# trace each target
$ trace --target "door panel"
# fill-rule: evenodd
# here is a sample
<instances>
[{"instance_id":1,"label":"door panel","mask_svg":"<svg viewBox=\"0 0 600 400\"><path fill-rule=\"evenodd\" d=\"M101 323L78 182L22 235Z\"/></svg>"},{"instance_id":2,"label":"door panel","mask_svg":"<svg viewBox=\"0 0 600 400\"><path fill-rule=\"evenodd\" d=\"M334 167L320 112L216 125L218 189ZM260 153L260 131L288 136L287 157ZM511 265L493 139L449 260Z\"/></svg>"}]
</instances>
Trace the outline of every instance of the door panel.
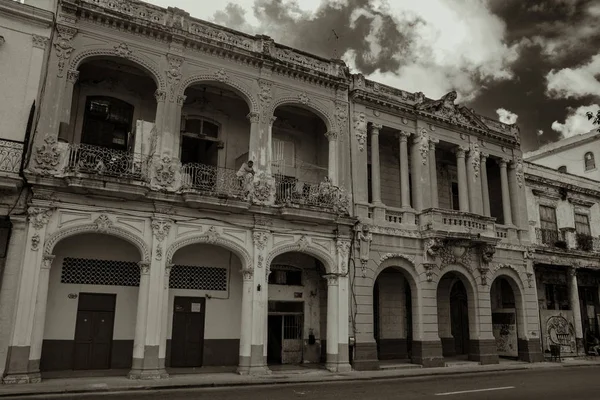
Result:
<instances>
[{"instance_id":1,"label":"door panel","mask_svg":"<svg viewBox=\"0 0 600 400\"><path fill-rule=\"evenodd\" d=\"M176 297L174 303L174 309L172 333L171 348L171 367L201 367L203 363L204 329L205 315L205 298Z\"/></svg>"},{"instance_id":2,"label":"door panel","mask_svg":"<svg viewBox=\"0 0 600 400\"><path fill-rule=\"evenodd\" d=\"M454 338L456 354L468 354L469 350L469 333L468 310L468 302L466 290L462 282L458 281L453 285L450 296L451 316L451 332Z\"/></svg>"},{"instance_id":3,"label":"door panel","mask_svg":"<svg viewBox=\"0 0 600 400\"><path fill-rule=\"evenodd\" d=\"M79 308L77 313L74 345L73 364L73 369L106 369L110 368L110 357L112 344L114 320L114 307L116 300L116 295L90 294L81 293L79 299Z\"/></svg>"}]
</instances>

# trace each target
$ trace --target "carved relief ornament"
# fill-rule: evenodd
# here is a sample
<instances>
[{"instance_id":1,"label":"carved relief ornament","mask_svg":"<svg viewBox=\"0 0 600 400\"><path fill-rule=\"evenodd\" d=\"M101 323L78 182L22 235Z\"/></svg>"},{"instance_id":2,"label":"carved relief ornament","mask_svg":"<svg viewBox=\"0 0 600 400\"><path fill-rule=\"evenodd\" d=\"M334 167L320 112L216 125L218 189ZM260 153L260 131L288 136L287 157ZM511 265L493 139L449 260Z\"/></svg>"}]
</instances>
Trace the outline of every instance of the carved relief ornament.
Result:
<instances>
[{"instance_id":1,"label":"carved relief ornament","mask_svg":"<svg viewBox=\"0 0 600 400\"><path fill-rule=\"evenodd\" d=\"M52 214L52 210L47 208L35 207L31 207L27 209L28 215L28 219L32 227L36 230L43 229L48 222Z\"/></svg>"},{"instance_id":2,"label":"carved relief ornament","mask_svg":"<svg viewBox=\"0 0 600 400\"><path fill-rule=\"evenodd\" d=\"M478 143L471 143L470 146L470 154L471 162L475 177L478 177L480 172L481 154Z\"/></svg>"},{"instance_id":3,"label":"carved relief ornament","mask_svg":"<svg viewBox=\"0 0 600 400\"><path fill-rule=\"evenodd\" d=\"M367 122L366 115L362 112L355 112L353 118L353 124L354 132L356 139L358 143L358 147L359 151L363 151L365 149L367 137Z\"/></svg>"},{"instance_id":4,"label":"carved relief ornament","mask_svg":"<svg viewBox=\"0 0 600 400\"><path fill-rule=\"evenodd\" d=\"M166 72L168 85L169 89L169 100L174 103L175 97L176 90L181 80L182 75L181 70L182 65L184 60L182 57L171 54L167 54L167 60L169 65Z\"/></svg>"},{"instance_id":5,"label":"carved relief ornament","mask_svg":"<svg viewBox=\"0 0 600 400\"><path fill-rule=\"evenodd\" d=\"M42 173L47 173L56 168L60 162L61 153L59 147L58 142L56 137L48 135L44 139L44 143L40 146L36 147L34 155L34 159L38 167Z\"/></svg>"},{"instance_id":6,"label":"carved relief ornament","mask_svg":"<svg viewBox=\"0 0 600 400\"><path fill-rule=\"evenodd\" d=\"M58 36L54 43L54 46L58 60L58 71L57 76L61 78L64 76L64 71L67 63L70 58L74 48L72 45L72 41L77 33L77 29L70 27L62 25L56 25Z\"/></svg>"},{"instance_id":7,"label":"carved relief ornament","mask_svg":"<svg viewBox=\"0 0 600 400\"><path fill-rule=\"evenodd\" d=\"M263 117L265 121L269 118L270 108L272 97L271 89L272 85L269 81L262 79L258 80L259 88L259 92L258 96L260 101L260 105Z\"/></svg>"},{"instance_id":8,"label":"carved relief ornament","mask_svg":"<svg viewBox=\"0 0 600 400\"><path fill-rule=\"evenodd\" d=\"M423 165L426 165L428 161L429 149L430 151L429 144L429 139L430 141L429 135L426 129L422 128L419 133L419 135L415 138L421 155Z\"/></svg>"},{"instance_id":9,"label":"carved relief ornament","mask_svg":"<svg viewBox=\"0 0 600 400\"><path fill-rule=\"evenodd\" d=\"M161 242L167 237L170 231L171 225L171 221L163 219L152 219L152 227L153 233L157 240Z\"/></svg>"},{"instance_id":10,"label":"carved relief ornament","mask_svg":"<svg viewBox=\"0 0 600 400\"><path fill-rule=\"evenodd\" d=\"M266 232L262 231L257 231L253 232L253 240L256 247L261 251L265 249L269 236L270 235Z\"/></svg>"}]
</instances>

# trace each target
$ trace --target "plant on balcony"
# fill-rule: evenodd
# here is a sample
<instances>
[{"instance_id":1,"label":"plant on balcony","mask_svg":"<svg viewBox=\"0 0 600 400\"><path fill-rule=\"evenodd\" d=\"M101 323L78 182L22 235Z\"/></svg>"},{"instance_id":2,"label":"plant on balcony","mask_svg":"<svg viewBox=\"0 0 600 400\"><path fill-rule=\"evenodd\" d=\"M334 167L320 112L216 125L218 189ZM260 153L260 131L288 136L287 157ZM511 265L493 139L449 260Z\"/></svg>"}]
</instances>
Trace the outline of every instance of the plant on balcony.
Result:
<instances>
[{"instance_id":1,"label":"plant on balcony","mask_svg":"<svg viewBox=\"0 0 600 400\"><path fill-rule=\"evenodd\" d=\"M554 244L555 247L562 249L567 249L567 242L563 240L557 240Z\"/></svg>"},{"instance_id":2,"label":"plant on balcony","mask_svg":"<svg viewBox=\"0 0 600 400\"><path fill-rule=\"evenodd\" d=\"M579 250L586 251L588 252L593 250L593 237L590 235L583 233L577 233L576 235L577 247Z\"/></svg>"}]
</instances>

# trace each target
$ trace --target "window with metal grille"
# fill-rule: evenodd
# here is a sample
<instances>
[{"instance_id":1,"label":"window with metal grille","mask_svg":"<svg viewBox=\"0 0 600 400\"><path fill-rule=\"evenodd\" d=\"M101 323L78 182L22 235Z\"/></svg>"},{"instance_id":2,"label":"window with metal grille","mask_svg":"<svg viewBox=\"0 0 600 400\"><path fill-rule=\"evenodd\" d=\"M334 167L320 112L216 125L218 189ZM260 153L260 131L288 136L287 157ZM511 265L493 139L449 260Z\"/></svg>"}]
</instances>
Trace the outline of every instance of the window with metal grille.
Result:
<instances>
[{"instance_id":1,"label":"window with metal grille","mask_svg":"<svg viewBox=\"0 0 600 400\"><path fill-rule=\"evenodd\" d=\"M169 287L175 289L209 290L214 291L226 291L228 282L228 271L226 268L182 265L176 265L171 269L169 280Z\"/></svg>"},{"instance_id":2,"label":"window with metal grille","mask_svg":"<svg viewBox=\"0 0 600 400\"><path fill-rule=\"evenodd\" d=\"M575 213L574 217L575 221L575 226L577 234L578 233L587 235L591 235L591 233L588 215L581 213Z\"/></svg>"},{"instance_id":3,"label":"window with metal grille","mask_svg":"<svg viewBox=\"0 0 600 400\"><path fill-rule=\"evenodd\" d=\"M140 270L137 262L107 260L76 258L71 258L67 257L63 261L61 276L61 283L70 284L104 285L115 286L139 286L140 276Z\"/></svg>"},{"instance_id":4,"label":"window with metal grille","mask_svg":"<svg viewBox=\"0 0 600 400\"><path fill-rule=\"evenodd\" d=\"M584 154L585 171L587 171L592 170L596 168L595 164L595 160L594 155L592 152L588 152Z\"/></svg>"},{"instance_id":5,"label":"window with metal grille","mask_svg":"<svg viewBox=\"0 0 600 400\"><path fill-rule=\"evenodd\" d=\"M301 315L283 315L283 339L302 339L302 320L303 316Z\"/></svg>"}]
</instances>

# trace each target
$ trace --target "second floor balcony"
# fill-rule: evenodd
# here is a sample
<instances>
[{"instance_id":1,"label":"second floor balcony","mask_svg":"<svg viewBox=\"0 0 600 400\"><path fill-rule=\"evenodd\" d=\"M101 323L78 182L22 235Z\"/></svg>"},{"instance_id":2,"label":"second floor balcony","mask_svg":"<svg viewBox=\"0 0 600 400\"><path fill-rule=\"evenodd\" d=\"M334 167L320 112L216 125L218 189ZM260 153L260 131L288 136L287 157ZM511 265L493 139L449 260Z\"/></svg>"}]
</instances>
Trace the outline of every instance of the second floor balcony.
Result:
<instances>
[{"instance_id":1,"label":"second floor balcony","mask_svg":"<svg viewBox=\"0 0 600 400\"><path fill-rule=\"evenodd\" d=\"M495 241L499 238L496 232L495 218L469 213L452 210L436 209L426 209L419 216L419 226L421 230L425 232L430 231L438 235L441 234L445 237L466 238L476 240L491 241Z\"/></svg>"},{"instance_id":2,"label":"second floor balcony","mask_svg":"<svg viewBox=\"0 0 600 400\"><path fill-rule=\"evenodd\" d=\"M7 189L16 189L21 183L20 173L23 155L23 143L21 142L3 139L0 139L0 188Z\"/></svg>"},{"instance_id":3,"label":"second floor balcony","mask_svg":"<svg viewBox=\"0 0 600 400\"><path fill-rule=\"evenodd\" d=\"M596 237L585 233L578 233L573 229L551 229L535 228L535 235L536 239L535 243L539 246L550 249L554 249L558 251L579 251L587 253L600 253L600 237Z\"/></svg>"}]
</instances>

